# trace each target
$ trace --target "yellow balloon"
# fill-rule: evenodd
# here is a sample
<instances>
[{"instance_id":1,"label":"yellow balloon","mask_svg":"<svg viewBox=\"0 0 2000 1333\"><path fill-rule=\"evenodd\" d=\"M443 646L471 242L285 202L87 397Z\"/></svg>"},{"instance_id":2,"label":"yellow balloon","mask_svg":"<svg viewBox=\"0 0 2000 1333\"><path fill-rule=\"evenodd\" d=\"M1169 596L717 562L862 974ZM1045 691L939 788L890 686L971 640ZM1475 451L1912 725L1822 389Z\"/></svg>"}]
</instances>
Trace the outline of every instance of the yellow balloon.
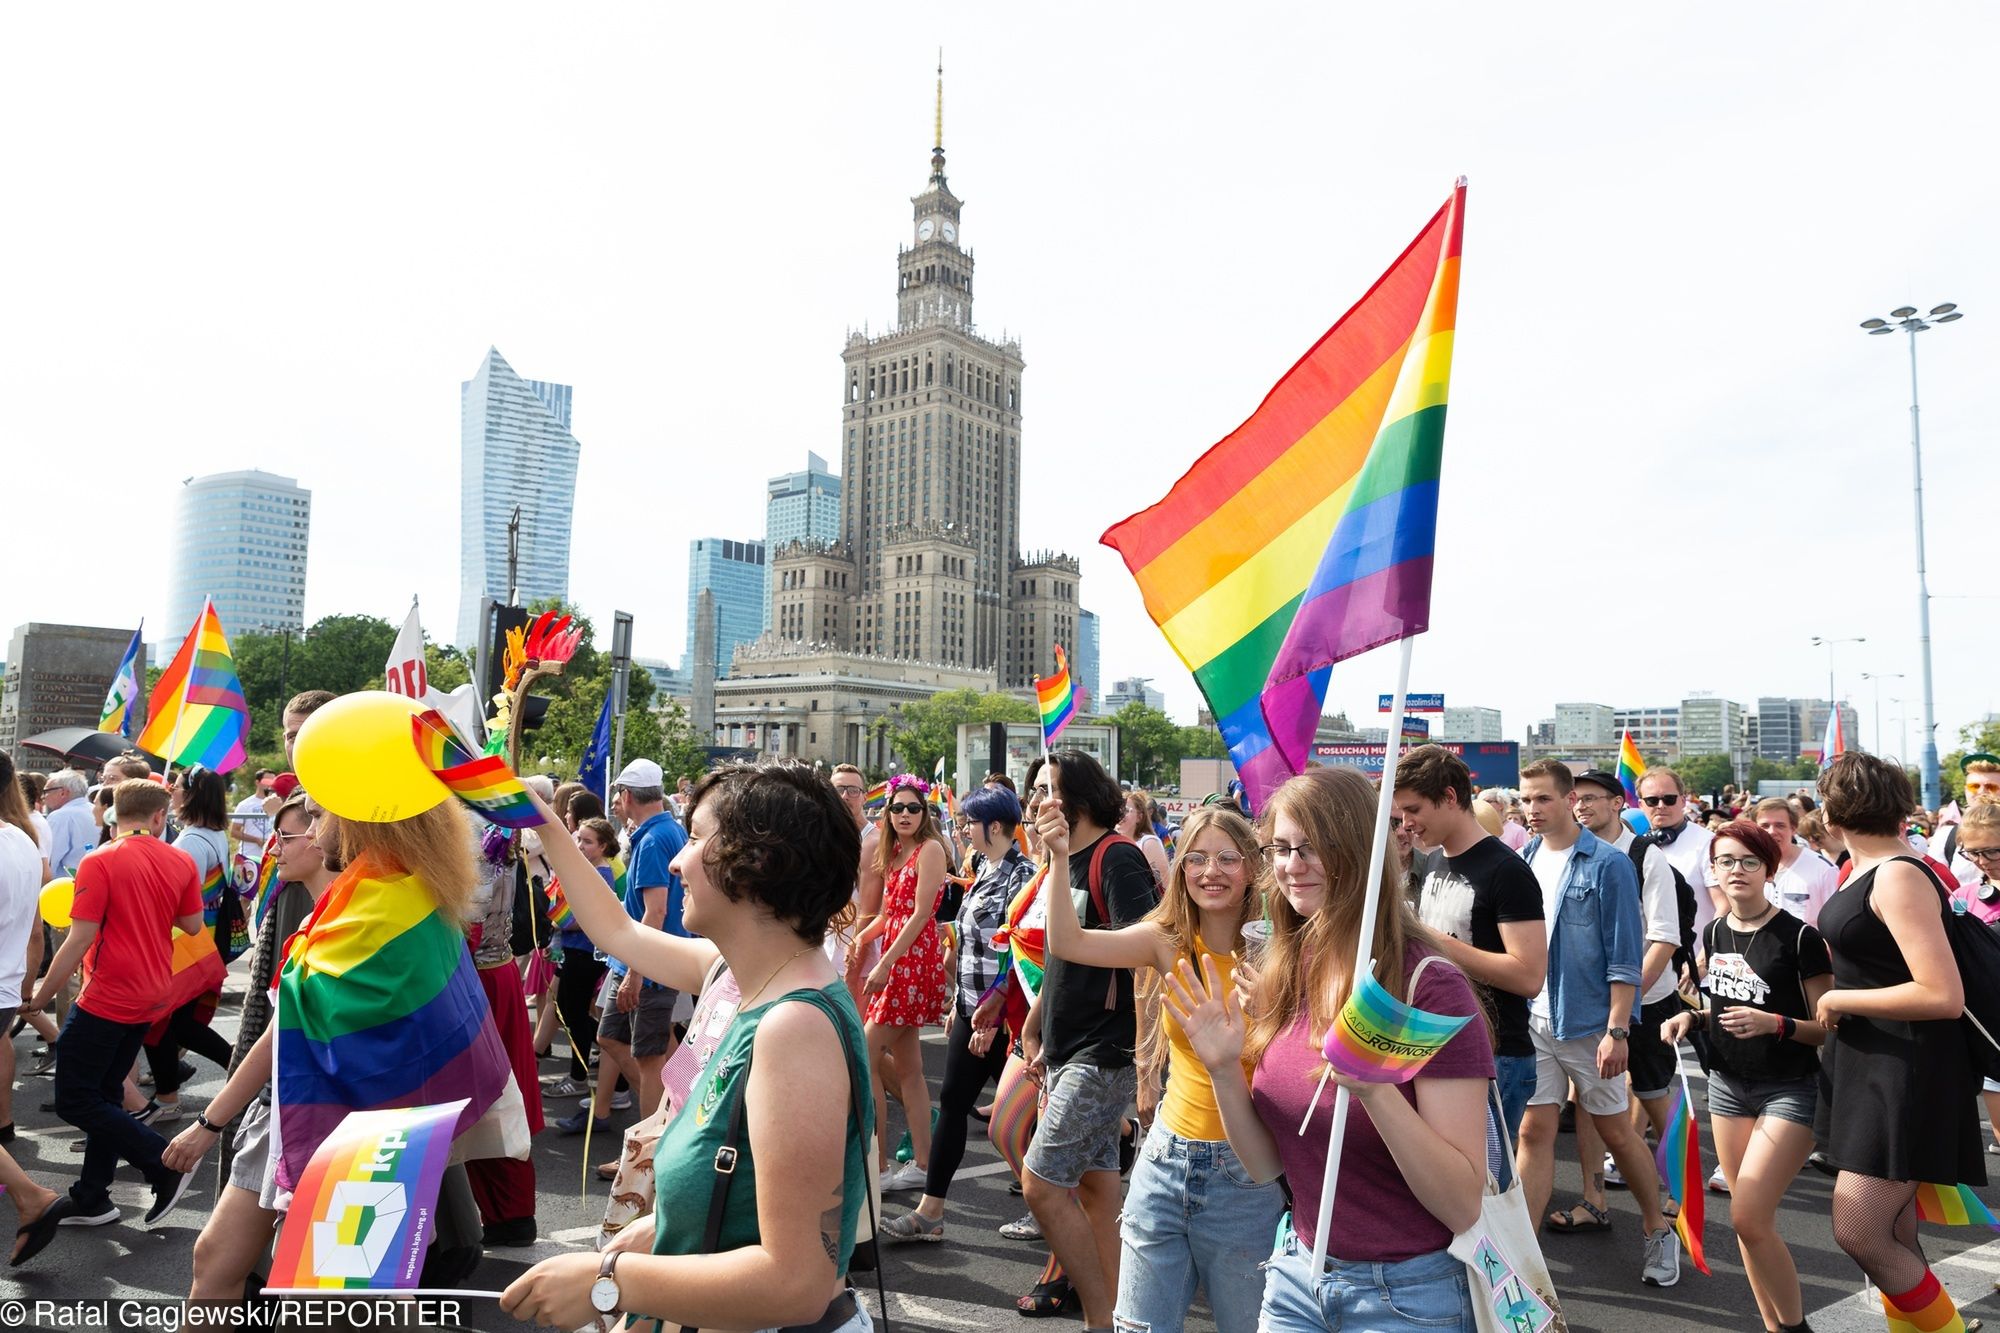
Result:
<instances>
[{"instance_id":1,"label":"yellow balloon","mask_svg":"<svg viewBox=\"0 0 2000 1333\"><path fill-rule=\"evenodd\" d=\"M295 768L302 787L317 802L341 818L370 823L392 822L420 815L444 801L450 792L421 759L412 730L412 719L426 708L420 701L382 691L363 691L337 697L314 712L299 731L294 750Z\"/></svg>"},{"instance_id":2,"label":"yellow balloon","mask_svg":"<svg viewBox=\"0 0 2000 1333\"><path fill-rule=\"evenodd\" d=\"M41 889L39 901L41 915L50 926L59 929L67 929L71 924L71 915L75 894L75 881L69 877L62 877L51 881Z\"/></svg>"}]
</instances>

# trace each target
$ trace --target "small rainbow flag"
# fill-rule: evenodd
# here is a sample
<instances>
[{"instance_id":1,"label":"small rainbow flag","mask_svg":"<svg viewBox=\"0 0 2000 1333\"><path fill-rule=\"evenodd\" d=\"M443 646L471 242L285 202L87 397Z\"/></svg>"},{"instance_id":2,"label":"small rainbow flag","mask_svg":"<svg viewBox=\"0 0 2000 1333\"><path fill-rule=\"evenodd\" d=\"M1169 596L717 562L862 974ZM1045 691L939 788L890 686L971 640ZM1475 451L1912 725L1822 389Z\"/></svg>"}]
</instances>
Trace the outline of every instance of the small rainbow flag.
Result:
<instances>
[{"instance_id":1,"label":"small rainbow flag","mask_svg":"<svg viewBox=\"0 0 2000 1333\"><path fill-rule=\"evenodd\" d=\"M1684 1070L1679 1072L1681 1094L1674 1106L1656 1153L1656 1162L1670 1196L1680 1205L1672 1224L1696 1269L1709 1275L1703 1244L1705 1174L1702 1167L1698 1127Z\"/></svg>"},{"instance_id":2,"label":"small rainbow flag","mask_svg":"<svg viewBox=\"0 0 2000 1333\"><path fill-rule=\"evenodd\" d=\"M412 730L417 750L425 765L460 801L485 820L500 827L518 829L538 826L543 821L518 777L500 755L475 756L462 745L443 716L433 708L412 716Z\"/></svg>"},{"instance_id":3,"label":"small rainbow flag","mask_svg":"<svg viewBox=\"0 0 2000 1333\"><path fill-rule=\"evenodd\" d=\"M1918 1220L1943 1225L1982 1225L2000 1232L2000 1222L1967 1184L1920 1183L1915 1198Z\"/></svg>"},{"instance_id":4,"label":"small rainbow flag","mask_svg":"<svg viewBox=\"0 0 2000 1333\"><path fill-rule=\"evenodd\" d=\"M548 920L551 927L559 930L574 924L574 915L559 879L552 879L548 891Z\"/></svg>"},{"instance_id":5,"label":"small rainbow flag","mask_svg":"<svg viewBox=\"0 0 2000 1333\"><path fill-rule=\"evenodd\" d=\"M1323 1052L1329 1066L1343 1076L1372 1083L1404 1083L1415 1077L1425 1064L1470 1022L1472 1017L1433 1014L1396 999L1376 980L1371 963L1324 1039Z\"/></svg>"},{"instance_id":6,"label":"small rainbow flag","mask_svg":"<svg viewBox=\"0 0 2000 1333\"><path fill-rule=\"evenodd\" d=\"M1216 718L1254 806L1308 761L1333 663L1428 628L1443 440L1454 343L1466 190L1464 181L1369 291L1282 377L1247 421L1197 459L1161 501L1109 528L1100 541L1118 551L1137 583L1149 614L1193 674Z\"/></svg>"},{"instance_id":7,"label":"small rainbow flag","mask_svg":"<svg viewBox=\"0 0 2000 1333\"><path fill-rule=\"evenodd\" d=\"M889 788L888 780L884 780L870 787L864 797L864 812L871 816L879 814L886 804Z\"/></svg>"},{"instance_id":8,"label":"small rainbow flag","mask_svg":"<svg viewBox=\"0 0 2000 1333\"><path fill-rule=\"evenodd\" d=\"M1076 710L1075 694L1064 648L1056 643L1054 653L1057 669L1055 675L1046 679L1037 676L1034 683L1045 748L1052 746L1056 738L1073 717Z\"/></svg>"},{"instance_id":9,"label":"small rainbow flag","mask_svg":"<svg viewBox=\"0 0 2000 1333\"><path fill-rule=\"evenodd\" d=\"M245 762L244 741L248 726L248 708L224 631L211 601L206 600L200 616L150 693L148 722L135 742L138 747L183 768L198 764L218 773L227 773Z\"/></svg>"},{"instance_id":10,"label":"small rainbow flag","mask_svg":"<svg viewBox=\"0 0 2000 1333\"><path fill-rule=\"evenodd\" d=\"M1628 728L1622 733L1616 775L1621 784L1628 807L1638 807L1640 803L1637 784L1647 771L1647 766L1632 738Z\"/></svg>"},{"instance_id":11,"label":"small rainbow flag","mask_svg":"<svg viewBox=\"0 0 2000 1333\"><path fill-rule=\"evenodd\" d=\"M419 1287L424 1259L435 1232L436 1197L449 1155L455 1126L469 1102L460 1100L446 1104L349 1113L315 1150L297 1186L277 1244L267 1288L274 1290L389 1290Z\"/></svg>"},{"instance_id":12,"label":"small rainbow flag","mask_svg":"<svg viewBox=\"0 0 2000 1333\"><path fill-rule=\"evenodd\" d=\"M249 915L253 932L261 929L263 917L273 900L280 881L278 867L278 840L275 831L267 840L256 870Z\"/></svg>"}]
</instances>

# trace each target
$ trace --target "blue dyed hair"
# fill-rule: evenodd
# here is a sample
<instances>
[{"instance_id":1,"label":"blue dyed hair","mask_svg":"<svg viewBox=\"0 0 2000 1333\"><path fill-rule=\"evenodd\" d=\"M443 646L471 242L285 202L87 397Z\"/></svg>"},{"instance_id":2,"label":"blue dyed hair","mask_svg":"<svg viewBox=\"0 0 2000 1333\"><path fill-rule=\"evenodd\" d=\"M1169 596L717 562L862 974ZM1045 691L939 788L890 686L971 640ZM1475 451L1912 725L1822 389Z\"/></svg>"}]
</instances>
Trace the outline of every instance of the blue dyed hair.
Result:
<instances>
[{"instance_id":1,"label":"blue dyed hair","mask_svg":"<svg viewBox=\"0 0 2000 1333\"><path fill-rule=\"evenodd\" d=\"M1022 821L1022 810L1017 794L1002 787L985 787L965 797L960 806L962 815L975 826L981 827L989 823L1001 823L1009 836Z\"/></svg>"}]
</instances>

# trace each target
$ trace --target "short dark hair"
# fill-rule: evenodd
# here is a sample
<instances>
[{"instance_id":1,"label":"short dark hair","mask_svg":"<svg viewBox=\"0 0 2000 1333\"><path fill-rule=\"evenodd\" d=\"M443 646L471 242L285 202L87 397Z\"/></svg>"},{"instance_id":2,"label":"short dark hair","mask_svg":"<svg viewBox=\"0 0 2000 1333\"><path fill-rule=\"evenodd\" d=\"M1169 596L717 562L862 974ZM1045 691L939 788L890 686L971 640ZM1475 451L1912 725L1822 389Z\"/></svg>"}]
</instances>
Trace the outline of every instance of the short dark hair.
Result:
<instances>
[{"instance_id":1,"label":"short dark hair","mask_svg":"<svg viewBox=\"0 0 2000 1333\"><path fill-rule=\"evenodd\" d=\"M1835 758L1820 776L1817 784L1829 825L1868 836L1893 836L1901 833L1916 798L1907 773L1900 765L1860 751L1849 751Z\"/></svg>"},{"instance_id":2,"label":"short dark hair","mask_svg":"<svg viewBox=\"0 0 2000 1333\"><path fill-rule=\"evenodd\" d=\"M696 812L706 808L715 824L715 834L705 840L701 851L703 867L719 891L734 903L748 899L765 907L806 941L817 944L823 939L829 921L849 905L859 867L861 839L852 817L827 778L794 759L755 764L731 763L713 770L697 783L688 811L690 825Z\"/></svg>"},{"instance_id":3,"label":"short dark hair","mask_svg":"<svg viewBox=\"0 0 2000 1333\"><path fill-rule=\"evenodd\" d=\"M226 827L228 820L226 799L227 787L222 776L203 766L195 765L177 772L173 780L183 793L183 823L215 831Z\"/></svg>"},{"instance_id":4,"label":"short dark hair","mask_svg":"<svg viewBox=\"0 0 2000 1333\"><path fill-rule=\"evenodd\" d=\"M617 828L607 819L600 817L595 817L584 820L577 820L578 831L588 828L594 835L607 861L620 855L622 844Z\"/></svg>"},{"instance_id":5,"label":"short dark hair","mask_svg":"<svg viewBox=\"0 0 2000 1333\"><path fill-rule=\"evenodd\" d=\"M602 819L606 813L603 799L595 792L584 788L571 796L566 809L566 813L573 824L580 826L589 819Z\"/></svg>"},{"instance_id":6,"label":"short dark hair","mask_svg":"<svg viewBox=\"0 0 2000 1333\"><path fill-rule=\"evenodd\" d=\"M1710 846L1710 861L1714 859L1716 846L1723 838L1729 838L1750 849L1764 865L1768 875L1776 875L1782 863L1782 852L1775 838L1752 822L1738 819L1715 831Z\"/></svg>"},{"instance_id":7,"label":"short dark hair","mask_svg":"<svg viewBox=\"0 0 2000 1333\"><path fill-rule=\"evenodd\" d=\"M983 787L965 797L961 804L961 813L976 828L991 823L1000 823L1009 837L1021 822L1022 814L1020 803L1014 792L1003 787Z\"/></svg>"},{"instance_id":8,"label":"short dark hair","mask_svg":"<svg viewBox=\"0 0 2000 1333\"><path fill-rule=\"evenodd\" d=\"M1107 830L1116 828L1125 806L1125 792L1093 755L1080 749L1066 747L1052 752L1048 761L1059 773L1060 793L1066 817L1074 822L1080 814L1087 814L1094 823Z\"/></svg>"},{"instance_id":9,"label":"short dark hair","mask_svg":"<svg viewBox=\"0 0 2000 1333\"><path fill-rule=\"evenodd\" d=\"M1470 808L1471 775L1468 767L1460 757L1439 745L1431 744L1417 747L1403 756L1397 764L1395 786L1396 792L1409 791L1434 804L1444 804L1447 793L1455 795L1457 805L1462 811Z\"/></svg>"},{"instance_id":10,"label":"short dark hair","mask_svg":"<svg viewBox=\"0 0 2000 1333\"><path fill-rule=\"evenodd\" d=\"M1568 795L1574 788L1574 776L1567 765L1556 759L1546 758L1534 762L1521 769L1520 776L1523 782L1530 778L1546 777L1553 781L1559 794Z\"/></svg>"},{"instance_id":11,"label":"short dark hair","mask_svg":"<svg viewBox=\"0 0 2000 1333\"><path fill-rule=\"evenodd\" d=\"M283 714L307 717L336 697L333 692L320 689L303 691L294 695L283 708Z\"/></svg>"},{"instance_id":12,"label":"short dark hair","mask_svg":"<svg viewBox=\"0 0 2000 1333\"><path fill-rule=\"evenodd\" d=\"M1010 776L1003 772L994 772L988 774L982 781L982 786L995 786L1003 788L1010 792L1017 792L1016 786Z\"/></svg>"}]
</instances>

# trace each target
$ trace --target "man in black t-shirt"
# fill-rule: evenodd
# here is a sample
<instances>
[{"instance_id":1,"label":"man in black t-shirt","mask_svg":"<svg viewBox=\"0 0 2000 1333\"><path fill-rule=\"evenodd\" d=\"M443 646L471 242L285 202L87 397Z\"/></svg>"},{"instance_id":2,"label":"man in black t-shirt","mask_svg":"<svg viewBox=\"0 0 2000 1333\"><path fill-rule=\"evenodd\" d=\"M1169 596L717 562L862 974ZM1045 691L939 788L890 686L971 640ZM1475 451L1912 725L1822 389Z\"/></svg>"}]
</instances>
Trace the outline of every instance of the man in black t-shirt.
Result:
<instances>
[{"instance_id":1,"label":"man in black t-shirt","mask_svg":"<svg viewBox=\"0 0 2000 1333\"><path fill-rule=\"evenodd\" d=\"M1049 949L1043 985L1024 1026L1023 1043L1031 1077L1042 1082L1046 1098L1022 1172L1024 1197L1082 1306L1086 1328L1110 1328L1117 1280L1099 1256L1119 1254L1119 1142L1136 1089L1134 980L1129 969L1092 967L1067 962ZM1078 749L1056 750L1040 775L1038 832L1051 863L1046 893L1065 883L1084 929L1132 925L1157 903L1153 873L1142 852L1126 839L1105 844L1124 807L1124 793L1094 758ZM1093 859L1097 862L1097 890L1091 888Z\"/></svg>"},{"instance_id":2,"label":"man in black t-shirt","mask_svg":"<svg viewBox=\"0 0 2000 1333\"><path fill-rule=\"evenodd\" d=\"M1394 806L1416 843L1441 849L1442 855L1429 858L1419 888L1419 910L1428 944L1477 982L1495 1022L1497 1082L1510 1136L1517 1136L1523 1113L1535 1089L1535 1055L1528 1024L1528 1003L1547 983L1547 938L1541 890L1527 863L1498 839L1486 833L1470 810L1470 773L1461 759L1438 745L1417 747L1397 763Z\"/></svg>"}]
</instances>

